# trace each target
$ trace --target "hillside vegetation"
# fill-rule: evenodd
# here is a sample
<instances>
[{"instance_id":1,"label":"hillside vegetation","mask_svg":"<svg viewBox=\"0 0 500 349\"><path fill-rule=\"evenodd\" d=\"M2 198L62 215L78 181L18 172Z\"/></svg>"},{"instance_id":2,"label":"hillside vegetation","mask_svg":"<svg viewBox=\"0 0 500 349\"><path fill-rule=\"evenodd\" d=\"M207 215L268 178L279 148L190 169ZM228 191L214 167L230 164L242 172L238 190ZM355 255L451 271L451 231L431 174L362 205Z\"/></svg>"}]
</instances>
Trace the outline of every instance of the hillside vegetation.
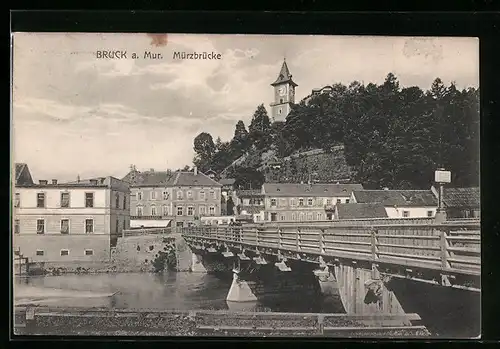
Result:
<instances>
[{"instance_id":1,"label":"hillside vegetation","mask_svg":"<svg viewBox=\"0 0 500 349\"><path fill-rule=\"evenodd\" d=\"M223 176L236 178L238 185L257 187L265 180L294 182L312 180L326 182L351 178L367 188L380 188L385 187L405 189L427 188L432 184L434 172L440 166L452 171L452 183L456 186L477 186L479 181L479 90L472 88L458 90L453 83L446 88L439 78L435 79L429 90L424 91L418 87L400 88L397 78L390 72L381 86L371 83L365 86L355 81L349 85L335 84L331 93L314 96L295 105L284 123L271 123L263 104L258 106L247 130L242 120L237 122L233 138L225 143L219 138L214 142L211 135L203 131L194 140L195 157L193 163L203 171L211 169Z\"/></svg>"}]
</instances>

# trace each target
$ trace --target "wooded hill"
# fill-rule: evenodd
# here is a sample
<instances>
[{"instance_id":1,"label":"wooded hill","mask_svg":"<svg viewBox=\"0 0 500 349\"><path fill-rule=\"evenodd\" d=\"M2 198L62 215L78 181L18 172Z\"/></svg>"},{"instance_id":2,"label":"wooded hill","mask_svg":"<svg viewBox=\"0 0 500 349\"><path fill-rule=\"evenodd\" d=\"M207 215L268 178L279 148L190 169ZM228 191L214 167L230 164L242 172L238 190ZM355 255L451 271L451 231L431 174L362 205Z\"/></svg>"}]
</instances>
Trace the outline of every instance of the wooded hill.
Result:
<instances>
[{"instance_id":1,"label":"wooded hill","mask_svg":"<svg viewBox=\"0 0 500 349\"><path fill-rule=\"evenodd\" d=\"M452 186L479 186L479 90L474 88L458 90L453 83L446 87L439 78L435 79L429 90L424 91L418 87L401 88L395 76L390 72L382 85L370 83L366 86L355 81L348 86L335 84L331 93L314 96L295 105L284 123L271 123L263 104L258 106L247 130L242 120L237 122L233 139L225 143L219 138L214 142L210 133L200 133L194 140L195 157L193 163L202 171L211 170L236 179L238 185L258 187L264 180L306 181L310 178L324 182L341 180L349 177L368 188L418 189L429 188L432 183L435 169L441 167L452 170ZM323 150L322 154L290 156L301 152Z\"/></svg>"}]
</instances>

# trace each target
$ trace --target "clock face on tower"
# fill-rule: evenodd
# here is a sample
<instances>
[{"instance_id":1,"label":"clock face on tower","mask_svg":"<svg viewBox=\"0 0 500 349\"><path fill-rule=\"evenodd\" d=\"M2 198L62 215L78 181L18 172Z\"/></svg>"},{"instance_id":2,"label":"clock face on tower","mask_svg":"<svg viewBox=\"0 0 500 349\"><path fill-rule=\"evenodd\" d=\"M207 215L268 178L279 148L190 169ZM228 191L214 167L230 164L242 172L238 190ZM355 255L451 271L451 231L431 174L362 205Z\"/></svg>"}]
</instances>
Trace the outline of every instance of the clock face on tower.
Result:
<instances>
[{"instance_id":1,"label":"clock face on tower","mask_svg":"<svg viewBox=\"0 0 500 349\"><path fill-rule=\"evenodd\" d=\"M282 87L280 87L278 91L278 92L280 96L284 96L286 92L286 87L284 86Z\"/></svg>"}]
</instances>

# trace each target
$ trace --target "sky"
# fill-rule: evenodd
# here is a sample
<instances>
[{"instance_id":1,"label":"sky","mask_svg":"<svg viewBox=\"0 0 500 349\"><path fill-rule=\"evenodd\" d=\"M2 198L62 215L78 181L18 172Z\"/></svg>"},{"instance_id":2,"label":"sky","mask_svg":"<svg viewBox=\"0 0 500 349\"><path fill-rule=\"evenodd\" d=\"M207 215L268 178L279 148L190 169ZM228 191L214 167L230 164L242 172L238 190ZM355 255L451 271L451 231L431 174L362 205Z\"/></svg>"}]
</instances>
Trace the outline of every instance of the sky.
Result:
<instances>
[{"instance_id":1,"label":"sky","mask_svg":"<svg viewBox=\"0 0 500 349\"><path fill-rule=\"evenodd\" d=\"M35 180L44 179L74 180L79 174L81 178L111 175L122 179L133 163L139 170L156 170L177 169L193 163L193 138L202 131L229 141L233 134L236 122L242 119L247 127L257 106L263 103L268 110L274 96L271 84L278 76L284 57L296 84L296 102L310 94L312 89L335 83L349 84L355 80L364 83L382 83L389 72L396 74L401 87L417 86L427 90L435 78L440 77L447 86L453 81L459 89L479 86L479 40L475 38L315 36L167 34L165 43L160 46L148 34L50 33L14 33L13 37L12 150L14 162L27 163ZM187 52L213 52L221 54L222 60L173 60L174 51ZM114 60L95 58L98 50L126 50L128 59ZM145 50L162 54L163 59L142 59ZM131 59L131 52L137 52L141 59Z\"/></svg>"}]
</instances>

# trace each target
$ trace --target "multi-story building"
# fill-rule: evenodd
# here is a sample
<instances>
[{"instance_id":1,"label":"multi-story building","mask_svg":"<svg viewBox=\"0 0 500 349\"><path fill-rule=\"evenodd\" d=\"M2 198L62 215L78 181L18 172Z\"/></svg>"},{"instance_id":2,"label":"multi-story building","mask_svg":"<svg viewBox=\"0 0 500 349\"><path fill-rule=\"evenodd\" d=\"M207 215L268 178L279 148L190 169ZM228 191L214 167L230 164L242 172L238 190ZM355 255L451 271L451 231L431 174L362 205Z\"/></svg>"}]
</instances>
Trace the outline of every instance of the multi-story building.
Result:
<instances>
[{"instance_id":1,"label":"multi-story building","mask_svg":"<svg viewBox=\"0 0 500 349\"><path fill-rule=\"evenodd\" d=\"M153 168L148 171L138 171L132 166L130 172L122 179L130 184L130 205L131 227L154 227L169 226L171 222L174 211L172 197L172 184L174 177L174 172L170 171L155 171Z\"/></svg>"},{"instance_id":2,"label":"multi-story building","mask_svg":"<svg viewBox=\"0 0 500 349\"><path fill-rule=\"evenodd\" d=\"M265 208L264 203L264 196L260 190L238 190L237 193L238 198L237 213L243 215L252 216L253 222L259 222L264 220L264 212Z\"/></svg>"},{"instance_id":3,"label":"multi-story building","mask_svg":"<svg viewBox=\"0 0 500 349\"><path fill-rule=\"evenodd\" d=\"M222 185L200 172L195 168L191 171L156 171L152 170L143 172L137 171L134 167L123 179L131 184L131 203L130 210L133 222L145 226L154 222L162 221L166 227L172 224L178 228L192 223L201 216L221 216L221 189Z\"/></svg>"},{"instance_id":4,"label":"multi-story building","mask_svg":"<svg viewBox=\"0 0 500 349\"><path fill-rule=\"evenodd\" d=\"M436 198L433 194L431 190L364 190L360 191L353 191L351 201L357 203L378 203L385 207L388 218L417 218L434 217L436 213L438 203Z\"/></svg>"},{"instance_id":5,"label":"multi-story building","mask_svg":"<svg viewBox=\"0 0 500 349\"><path fill-rule=\"evenodd\" d=\"M40 180L38 184L16 184L14 189L13 228L13 249L32 261L37 262L103 261L110 259L111 249L116 243L117 237L121 235L123 229L129 229L129 187L127 183L113 177L103 177L67 183L59 183L55 181Z\"/></svg>"},{"instance_id":6,"label":"multi-story building","mask_svg":"<svg viewBox=\"0 0 500 349\"><path fill-rule=\"evenodd\" d=\"M265 204L264 217L264 221L310 221L331 220L333 217L334 205L338 203L349 203L353 190L363 190L362 184L307 184L285 183L265 183L262 188L262 193L264 197L264 206Z\"/></svg>"}]
</instances>

